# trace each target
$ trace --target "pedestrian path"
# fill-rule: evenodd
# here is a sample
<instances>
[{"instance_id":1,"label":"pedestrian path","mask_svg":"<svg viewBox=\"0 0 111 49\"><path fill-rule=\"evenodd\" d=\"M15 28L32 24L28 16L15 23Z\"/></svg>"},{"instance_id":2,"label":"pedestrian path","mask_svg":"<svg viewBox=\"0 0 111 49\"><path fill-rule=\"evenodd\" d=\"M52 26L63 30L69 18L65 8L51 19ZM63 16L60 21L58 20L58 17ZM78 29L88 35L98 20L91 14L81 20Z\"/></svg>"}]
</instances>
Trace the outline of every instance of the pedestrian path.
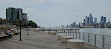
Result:
<instances>
[{"instance_id":1,"label":"pedestrian path","mask_svg":"<svg viewBox=\"0 0 111 49\"><path fill-rule=\"evenodd\" d=\"M19 41L19 35L17 35L12 38L6 40L0 41L0 49L67 49L66 44L67 43L61 43L61 42L59 39L58 41L56 35L50 35L46 32L39 32L33 31L29 31L29 35L27 35L27 32L23 30L22 31L22 41ZM84 49L99 49L97 48L96 48L86 43L85 42L85 46L86 48Z\"/></svg>"},{"instance_id":2,"label":"pedestrian path","mask_svg":"<svg viewBox=\"0 0 111 49\"><path fill-rule=\"evenodd\" d=\"M60 40L59 42L55 36L48 35L47 33L41 32L30 31L30 35L27 35L26 31L22 31L22 41L19 41L19 35L14 36L13 38L2 41L0 41L0 49L67 49L66 46L66 44L60 42Z\"/></svg>"}]
</instances>

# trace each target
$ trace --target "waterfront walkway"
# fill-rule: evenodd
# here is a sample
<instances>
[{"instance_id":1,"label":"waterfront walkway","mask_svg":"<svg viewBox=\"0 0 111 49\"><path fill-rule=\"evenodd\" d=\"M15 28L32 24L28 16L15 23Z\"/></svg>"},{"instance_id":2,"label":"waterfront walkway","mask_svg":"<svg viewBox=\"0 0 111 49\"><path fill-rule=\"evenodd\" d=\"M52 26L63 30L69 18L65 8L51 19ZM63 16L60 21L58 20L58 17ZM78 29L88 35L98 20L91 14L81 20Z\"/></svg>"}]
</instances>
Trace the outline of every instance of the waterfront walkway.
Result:
<instances>
[{"instance_id":1,"label":"waterfront walkway","mask_svg":"<svg viewBox=\"0 0 111 49\"><path fill-rule=\"evenodd\" d=\"M22 30L22 41L19 41L19 35L16 35L12 38L7 39L0 41L0 49L67 49L66 44L67 43L61 43L59 39L58 41L56 35L50 35L46 32L42 32L30 31L30 35L27 35L26 31ZM98 49L100 48L96 48L90 45L85 43L85 47L88 47L84 49Z\"/></svg>"}]
</instances>

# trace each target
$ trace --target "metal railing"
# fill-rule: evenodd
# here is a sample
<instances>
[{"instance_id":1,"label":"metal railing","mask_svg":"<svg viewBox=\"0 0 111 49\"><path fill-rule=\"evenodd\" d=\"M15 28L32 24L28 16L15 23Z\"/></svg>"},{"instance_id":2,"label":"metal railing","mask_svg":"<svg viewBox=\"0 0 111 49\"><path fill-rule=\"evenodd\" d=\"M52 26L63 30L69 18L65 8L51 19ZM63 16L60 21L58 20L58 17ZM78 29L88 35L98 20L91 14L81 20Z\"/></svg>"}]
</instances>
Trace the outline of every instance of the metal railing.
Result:
<instances>
[{"instance_id":1,"label":"metal railing","mask_svg":"<svg viewBox=\"0 0 111 49\"><path fill-rule=\"evenodd\" d=\"M91 33L83 32L72 32L72 37L76 38L77 39L81 39L85 41L86 42L87 42L92 45L103 49L111 49L111 36L98 34ZM69 33L70 33L70 32L69 31Z\"/></svg>"},{"instance_id":2,"label":"metal railing","mask_svg":"<svg viewBox=\"0 0 111 49\"><path fill-rule=\"evenodd\" d=\"M53 32L58 32L60 34L67 34L67 36L72 36L74 38L84 40L86 42L87 42L92 45L103 49L111 49L111 36L104 35L91 33L85 32L79 32L79 30L66 30L62 29L60 30L56 30ZM48 31L54 31L52 30L54 29L50 30Z\"/></svg>"}]
</instances>

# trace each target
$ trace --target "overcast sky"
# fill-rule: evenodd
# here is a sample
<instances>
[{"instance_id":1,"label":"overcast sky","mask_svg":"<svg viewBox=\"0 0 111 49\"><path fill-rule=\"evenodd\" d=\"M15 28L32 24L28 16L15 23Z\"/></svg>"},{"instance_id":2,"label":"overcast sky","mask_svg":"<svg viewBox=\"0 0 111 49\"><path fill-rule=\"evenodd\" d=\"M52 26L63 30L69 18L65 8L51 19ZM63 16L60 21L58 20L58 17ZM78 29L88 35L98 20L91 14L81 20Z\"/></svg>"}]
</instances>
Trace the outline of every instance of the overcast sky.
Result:
<instances>
[{"instance_id":1,"label":"overcast sky","mask_svg":"<svg viewBox=\"0 0 111 49\"><path fill-rule=\"evenodd\" d=\"M100 17L102 16L106 16L107 18L107 22L110 18L111 20L111 0L0 0L0 17L5 18L6 12L5 12L6 10L5 9L9 7L22 8L24 13L27 13L29 18L35 22L39 25L43 27L51 27L63 25L67 25L72 23L73 22L82 22L85 16L89 16L90 13L92 13L93 17L94 17L98 18L98 22L100 22Z\"/></svg>"}]
</instances>

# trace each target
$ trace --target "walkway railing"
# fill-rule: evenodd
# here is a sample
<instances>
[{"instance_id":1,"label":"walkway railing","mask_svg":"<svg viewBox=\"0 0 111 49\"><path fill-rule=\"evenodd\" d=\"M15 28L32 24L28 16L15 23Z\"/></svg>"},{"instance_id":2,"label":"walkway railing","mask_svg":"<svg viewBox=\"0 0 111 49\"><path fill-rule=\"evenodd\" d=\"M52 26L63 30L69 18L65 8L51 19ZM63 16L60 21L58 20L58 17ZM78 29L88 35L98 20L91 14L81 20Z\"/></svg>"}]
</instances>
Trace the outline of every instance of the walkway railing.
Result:
<instances>
[{"instance_id":1,"label":"walkway railing","mask_svg":"<svg viewBox=\"0 0 111 49\"><path fill-rule=\"evenodd\" d=\"M67 36L71 36L77 39L81 39L90 44L97 47L104 49L111 49L111 36L104 35L91 33L85 32L80 32L79 29L44 29L44 31L53 32L57 32L59 34L67 34Z\"/></svg>"}]
</instances>

